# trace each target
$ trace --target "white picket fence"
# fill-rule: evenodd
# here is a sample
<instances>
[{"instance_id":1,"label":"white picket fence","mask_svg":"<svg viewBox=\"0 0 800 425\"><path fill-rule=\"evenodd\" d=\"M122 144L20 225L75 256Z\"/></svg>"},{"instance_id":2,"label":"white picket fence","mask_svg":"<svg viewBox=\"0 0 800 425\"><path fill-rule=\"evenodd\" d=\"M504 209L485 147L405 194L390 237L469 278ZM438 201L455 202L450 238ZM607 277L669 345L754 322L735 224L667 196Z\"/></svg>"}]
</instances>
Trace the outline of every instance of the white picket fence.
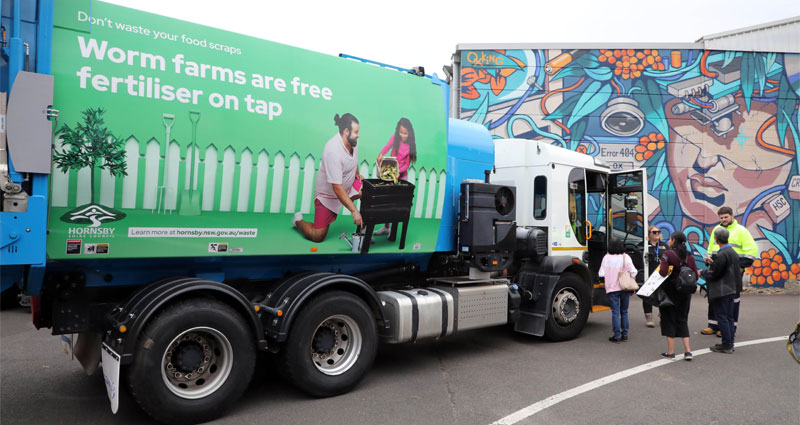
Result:
<instances>
[{"instance_id":1,"label":"white picket fence","mask_svg":"<svg viewBox=\"0 0 800 425\"><path fill-rule=\"evenodd\" d=\"M159 192L163 193L163 209L170 213L177 209L181 191L198 191L201 195L201 210L270 213L292 213L299 211L305 214L312 212L315 179L319 161L310 154L302 158L296 153L274 152L262 150L255 154L248 149L238 153L228 146L221 152L213 145L206 148L203 156L198 148L191 158L186 158L190 148L180 146L175 140L170 144L169 161L162 173L161 167L164 160L159 143L155 138L143 143L132 137L125 144L128 176L116 178L103 169L94 184L99 184L99 204L125 209L146 209L157 211ZM441 218L444 204L446 172L412 167L408 169L408 180L416 186L414 208L411 215L416 218ZM51 205L57 207L74 207L91 202L90 170L86 168L78 171L62 172L55 167L52 174ZM358 170L363 177L376 178L377 167L366 160L361 160ZM186 166L189 160L195 163L194 179L190 179L191 167ZM56 139L56 149L61 152L60 139ZM343 208L340 213L349 215L349 211ZM169 177L166 183L162 181L165 174Z\"/></svg>"}]
</instances>

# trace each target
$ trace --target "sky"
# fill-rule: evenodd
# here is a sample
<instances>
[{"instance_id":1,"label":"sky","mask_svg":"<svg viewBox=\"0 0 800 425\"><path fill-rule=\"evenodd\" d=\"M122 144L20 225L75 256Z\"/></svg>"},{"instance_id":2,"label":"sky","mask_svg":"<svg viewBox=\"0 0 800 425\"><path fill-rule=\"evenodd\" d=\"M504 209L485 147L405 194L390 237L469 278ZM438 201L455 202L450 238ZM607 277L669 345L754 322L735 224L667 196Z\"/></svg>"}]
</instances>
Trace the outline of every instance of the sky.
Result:
<instances>
[{"instance_id":1,"label":"sky","mask_svg":"<svg viewBox=\"0 0 800 425\"><path fill-rule=\"evenodd\" d=\"M800 16L800 0L674 0L658 2L649 0L558 0L550 2L527 0L482 1L464 0L459 2L354 0L350 1L276 1L226 0L222 2L203 0L106 0L107 2L333 55L343 53L404 68L424 66L427 74L436 73L443 78L442 65L449 65L458 43L649 42L691 43L704 36L792 17Z\"/></svg>"}]
</instances>

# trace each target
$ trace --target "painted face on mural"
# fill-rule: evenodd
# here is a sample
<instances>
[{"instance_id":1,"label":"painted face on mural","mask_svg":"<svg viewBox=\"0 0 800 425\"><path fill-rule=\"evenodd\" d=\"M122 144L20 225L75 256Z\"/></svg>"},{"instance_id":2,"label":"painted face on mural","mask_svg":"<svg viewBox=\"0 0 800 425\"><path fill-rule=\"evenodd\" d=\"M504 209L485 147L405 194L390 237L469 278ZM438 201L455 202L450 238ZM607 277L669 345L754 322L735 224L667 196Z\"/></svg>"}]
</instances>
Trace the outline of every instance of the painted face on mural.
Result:
<instances>
[{"instance_id":1,"label":"painted face on mural","mask_svg":"<svg viewBox=\"0 0 800 425\"><path fill-rule=\"evenodd\" d=\"M743 99L737 98L740 115L735 113L731 115L733 130L723 137L717 135L706 125L702 125L688 115L676 115L672 113L672 106L679 103L679 99L668 102L665 108L670 126L670 140L667 151L669 172L677 192L683 212L695 221L711 225L718 220L716 212L723 205L731 206L736 216L742 214L753 199L764 191L786 181L790 173L794 151L785 152L795 145L788 131L783 146L779 142L773 119L777 111L775 103L752 101L750 112L746 111Z\"/></svg>"}]
</instances>

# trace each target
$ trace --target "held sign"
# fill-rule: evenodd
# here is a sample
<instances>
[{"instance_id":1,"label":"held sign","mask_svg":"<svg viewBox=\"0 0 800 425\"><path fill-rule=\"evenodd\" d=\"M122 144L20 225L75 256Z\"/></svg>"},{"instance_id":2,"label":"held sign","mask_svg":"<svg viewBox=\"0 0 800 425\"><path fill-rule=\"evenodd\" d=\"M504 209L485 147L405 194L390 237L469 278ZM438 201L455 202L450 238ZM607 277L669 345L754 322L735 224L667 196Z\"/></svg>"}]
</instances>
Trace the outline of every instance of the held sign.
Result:
<instances>
[{"instance_id":1,"label":"held sign","mask_svg":"<svg viewBox=\"0 0 800 425\"><path fill-rule=\"evenodd\" d=\"M645 297L652 295L660 286L666 279L669 275L665 276L661 276L658 272L659 268L657 267L647 280L642 286L635 294Z\"/></svg>"}]
</instances>

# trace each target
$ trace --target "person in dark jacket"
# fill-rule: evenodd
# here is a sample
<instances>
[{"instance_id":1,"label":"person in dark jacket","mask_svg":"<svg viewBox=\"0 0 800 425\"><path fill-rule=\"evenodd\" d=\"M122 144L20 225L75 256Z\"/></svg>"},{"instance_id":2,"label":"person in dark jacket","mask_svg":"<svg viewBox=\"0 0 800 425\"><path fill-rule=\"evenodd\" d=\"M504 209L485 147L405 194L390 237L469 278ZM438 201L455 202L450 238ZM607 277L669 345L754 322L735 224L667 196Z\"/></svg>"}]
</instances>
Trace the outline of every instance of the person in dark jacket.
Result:
<instances>
[{"instance_id":1,"label":"person in dark jacket","mask_svg":"<svg viewBox=\"0 0 800 425\"><path fill-rule=\"evenodd\" d=\"M661 231L658 226L652 225L651 224L648 235L648 249L647 253L648 267L648 273L652 274L659 265L661 254L668 249L669 249L667 243L662 240ZM653 306L644 299L642 303L647 327L654 327Z\"/></svg>"},{"instance_id":2,"label":"person in dark jacket","mask_svg":"<svg viewBox=\"0 0 800 425\"><path fill-rule=\"evenodd\" d=\"M719 327L722 334L722 344L716 344L710 347L711 351L729 354L733 352L734 346L735 319L734 314L734 298L737 293L741 292L742 284L738 254L729 243L729 231L724 228L717 228L713 234L716 244L721 247L717 253L713 262L708 269L703 272L703 276L706 280L710 309L717 318Z\"/></svg>"},{"instance_id":3,"label":"person in dark jacket","mask_svg":"<svg viewBox=\"0 0 800 425\"><path fill-rule=\"evenodd\" d=\"M661 285L669 299L673 301L673 306L667 307L659 307L661 322L661 334L667 338L667 351L660 355L670 360L675 358L674 348L675 338L681 338L684 346L684 360L690 361L694 358L691 352L688 323L688 317L690 308L691 294L684 294L677 291L675 282L679 277L681 265L686 265L697 273L697 268L694 260L686 248L686 236L681 232L675 232L670 236L669 245L670 249L663 252L660 259L659 272L661 276L669 276Z\"/></svg>"}]
</instances>

